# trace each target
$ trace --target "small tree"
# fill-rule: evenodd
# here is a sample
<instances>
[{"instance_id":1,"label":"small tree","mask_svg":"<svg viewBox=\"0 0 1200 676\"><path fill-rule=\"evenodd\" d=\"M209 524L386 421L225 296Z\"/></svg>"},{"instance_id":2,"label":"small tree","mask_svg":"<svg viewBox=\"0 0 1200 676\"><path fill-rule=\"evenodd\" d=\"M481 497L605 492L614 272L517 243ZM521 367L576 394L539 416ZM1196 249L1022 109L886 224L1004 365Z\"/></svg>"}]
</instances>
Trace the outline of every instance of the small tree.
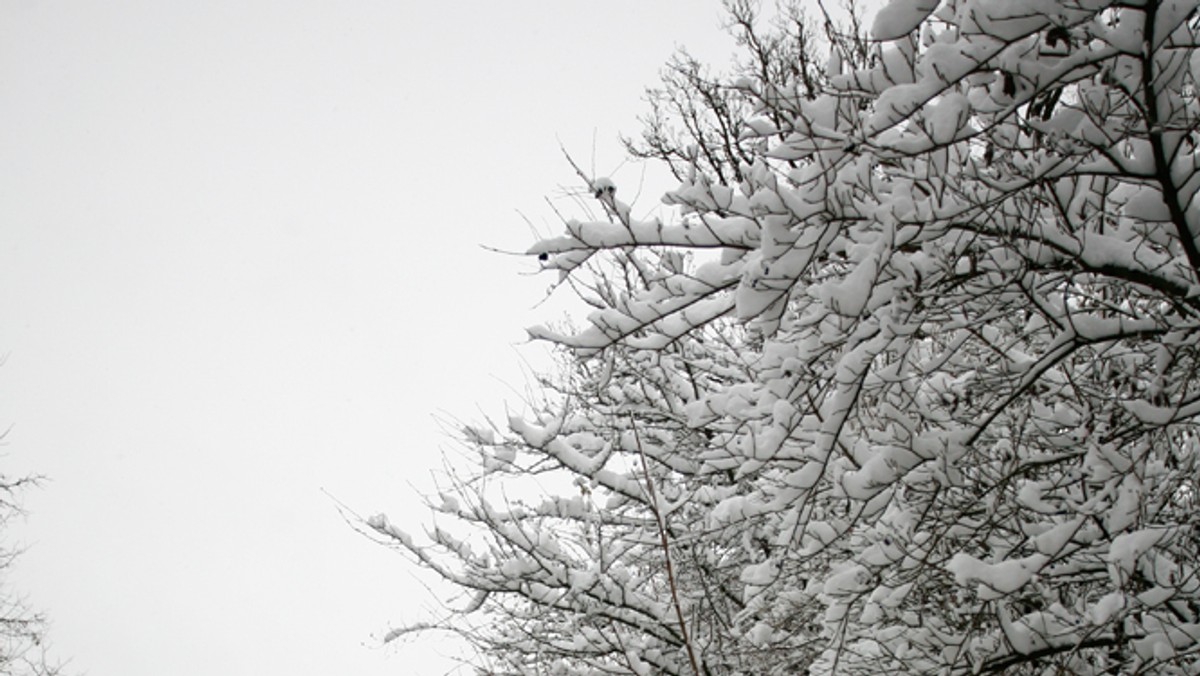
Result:
<instances>
[{"instance_id":1,"label":"small tree","mask_svg":"<svg viewBox=\"0 0 1200 676\"><path fill-rule=\"evenodd\" d=\"M727 5L747 59L730 78L712 77L686 57L671 66L634 154L667 162L682 184L663 198L680 209L673 222L638 220L607 179L584 176L608 220L575 222L530 250L596 308L581 331L532 330L563 349L565 369L530 415L511 419L504 430L465 429L465 440L480 454L479 472L461 478L435 509L475 534L436 527L423 545L378 517L374 529L456 584L473 591L486 626L456 623L479 648L481 674L1194 673L1200 669L1200 609L1197 418L1200 413L1200 190L1197 3L1162 0L893 0L873 19L869 43L827 27L828 64L817 70L808 23L788 9L774 28L761 29L749 3ZM546 476L546 497L504 501L504 477Z\"/></svg>"},{"instance_id":2,"label":"small tree","mask_svg":"<svg viewBox=\"0 0 1200 676\"><path fill-rule=\"evenodd\" d=\"M42 616L34 612L10 589L0 589L0 674L16 676L54 676L61 671L48 660L45 648L45 622ZM39 483L41 477L31 476L16 478L0 475L0 530L23 513L19 502L21 493ZM1 549L0 554L0 572L8 570L19 552L13 549Z\"/></svg>"}]
</instances>

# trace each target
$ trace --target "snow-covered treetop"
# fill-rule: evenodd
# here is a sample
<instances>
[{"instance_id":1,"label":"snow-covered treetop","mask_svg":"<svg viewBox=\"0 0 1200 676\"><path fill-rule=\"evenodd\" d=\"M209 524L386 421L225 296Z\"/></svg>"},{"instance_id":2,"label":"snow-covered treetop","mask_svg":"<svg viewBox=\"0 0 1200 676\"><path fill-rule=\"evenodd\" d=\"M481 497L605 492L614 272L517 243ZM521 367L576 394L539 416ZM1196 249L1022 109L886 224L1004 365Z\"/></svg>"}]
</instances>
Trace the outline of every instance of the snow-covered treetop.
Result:
<instances>
[{"instance_id":1,"label":"snow-covered treetop","mask_svg":"<svg viewBox=\"0 0 1200 676\"><path fill-rule=\"evenodd\" d=\"M607 179L584 177L608 218L574 221L529 249L549 271L574 280L594 309L580 332L533 328L531 334L564 347L565 368L535 415L469 435L488 480L552 471L577 478L570 491L501 508L465 478L458 499L438 511L481 528L492 544L481 553L436 530L429 548L381 525L376 529L461 586L484 593L492 628L469 630L496 674L1196 673L1200 668L1196 420L1200 412L1200 170L1196 1L893 0L870 21L869 39L829 28L819 41L795 13L764 30L747 2L730 2L731 25L750 60L731 76L714 78L686 58L670 69L636 153L668 163L681 183L662 199L680 211L670 222L637 219ZM824 70L813 65L817 44L831 54Z\"/></svg>"}]
</instances>

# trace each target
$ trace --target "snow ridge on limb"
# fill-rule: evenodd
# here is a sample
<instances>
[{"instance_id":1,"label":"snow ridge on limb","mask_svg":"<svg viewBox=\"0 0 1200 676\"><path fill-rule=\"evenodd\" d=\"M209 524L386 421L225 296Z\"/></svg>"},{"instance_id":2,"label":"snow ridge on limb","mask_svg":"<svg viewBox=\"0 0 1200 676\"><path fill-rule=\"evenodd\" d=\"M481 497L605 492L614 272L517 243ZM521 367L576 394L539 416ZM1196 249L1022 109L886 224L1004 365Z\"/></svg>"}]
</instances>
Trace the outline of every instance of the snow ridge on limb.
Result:
<instances>
[{"instance_id":1,"label":"snow ridge on limb","mask_svg":"<svg viewBox=\"0 0 1200 676\"><path fill-rule=\"evenodd\" d=\"M563 372L545 381L545 400L501 429L469 437L491 480L555 476L569 487L502 511L468 480L442 513L478 527L486 557L435 530L433 546L413 554L488 597L480 609L497 627L473 636L504 673L758 674L1193 673L1200 669L1200 510L1196 510L1200 403L1200 187L1197 25L1194 3L1033 0L894 0L872 24L872 38L806 34L813 22L786 12L775 28L763 28L748 2L727 3L746 63L725 79L685 61L669 72L638 154L667 163L681 184L663 199L680 210L670 222L636 220L610 180L580 176L608 219L566 222L565 231L530 248L548 270L575 281L594 309L582 330L531 329L531 335L562 347ZM835 56L827 69L812 64L821 41Z\"/></svg>"}]
</instances>

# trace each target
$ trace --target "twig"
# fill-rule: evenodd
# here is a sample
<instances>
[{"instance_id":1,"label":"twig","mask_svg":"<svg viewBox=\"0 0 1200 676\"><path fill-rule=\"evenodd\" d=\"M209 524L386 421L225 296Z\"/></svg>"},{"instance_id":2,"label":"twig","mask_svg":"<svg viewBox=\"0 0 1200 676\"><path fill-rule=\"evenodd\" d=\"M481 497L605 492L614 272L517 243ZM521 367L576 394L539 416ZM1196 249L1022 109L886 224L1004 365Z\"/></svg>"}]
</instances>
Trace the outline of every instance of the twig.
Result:
<instances>
[{"instance_id":1,"label":"twig","mask_svg":"<svg viewBox=\"0 0 1200 676\"><path fill-rule=\"evenodd\" d=\"M669 547L668 534L661 514L658 507L653 483L648 470L648 465L634 418L630 413L630 420L636 446L640 457L648 495L651 511L655 519L665 560L665 567L672 599L683 641L694 676L701 676L697 660L690 641L684 616L678 596Z\"/></svg>"}]
</instances>

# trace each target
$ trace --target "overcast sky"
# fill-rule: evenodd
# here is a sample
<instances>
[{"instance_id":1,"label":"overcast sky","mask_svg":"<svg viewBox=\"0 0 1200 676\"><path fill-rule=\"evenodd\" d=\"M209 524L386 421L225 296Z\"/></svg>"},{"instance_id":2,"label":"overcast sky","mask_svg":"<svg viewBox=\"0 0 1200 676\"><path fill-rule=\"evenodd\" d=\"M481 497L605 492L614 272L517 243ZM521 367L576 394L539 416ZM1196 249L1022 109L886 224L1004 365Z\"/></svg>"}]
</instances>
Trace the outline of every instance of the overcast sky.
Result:
<instances>
[{"instance_id":1,"label":"overcast sky","mask_svg":"<svg viewBox=\"0 0 1200 676\"><path fill-rule=\"evenodd\" d=\"M519 251L532 241L520 211L541 228L557 229L544 200L577 183L558 151L559 139L586 165L614 177L623 197L633 198L641 169L621 165L618 132L636 132L642 90L680 44L716 62L730 54L715 0L452 2L393 0L173 2L0 0L0 355L0 428L10 427L0 468L9 475L37 471L51 480L24 501L31 515L10 534L29 547L9 582L52 619L52 643L74 672L100 676L441 674L427 643L380 649L376 639L392 626L425 618L431 601L403 559L356 534L339 516L334 498L365 514L382 511L416 531L426 516L411 486L424 486L447 443L433 416L477 417L479 409L496 412L523 386L518 349L525 325L553 316L555 304L534 308L549 280L525 276L530 262L484 251L480 243ZM657 196L646 194L634 210L654 209Z\"/></svg>"}]
</instances>

